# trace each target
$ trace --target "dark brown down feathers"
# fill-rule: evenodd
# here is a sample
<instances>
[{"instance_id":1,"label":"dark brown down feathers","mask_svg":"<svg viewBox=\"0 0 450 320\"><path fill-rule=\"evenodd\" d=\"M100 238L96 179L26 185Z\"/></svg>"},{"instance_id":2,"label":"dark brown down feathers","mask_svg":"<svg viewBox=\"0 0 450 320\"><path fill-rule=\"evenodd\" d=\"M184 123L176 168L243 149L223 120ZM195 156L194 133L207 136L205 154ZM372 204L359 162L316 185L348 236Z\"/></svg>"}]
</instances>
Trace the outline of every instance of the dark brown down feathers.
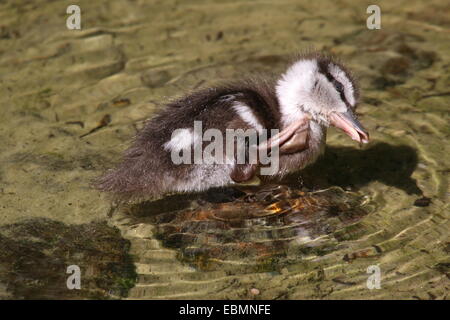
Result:
<instances>
[{"instance_id":1,"label":"dark brown down feathers","mask_svg":"<svg viewBox=\"0 0 450 320\"><path fill-rule=\"evenodd\" d=\"M241 81L196 91L169 103L154 117L146 121L145 125L136 136L131 146L124 153L122 161L115 169L111 169L95 181L94 185L98 190L112 193L117 200L127 200L157 197L165 192L170 186L165 185L164 176L167 172L176 177L180 178L189 172L191 165L174 165L171 160L170 153L163 148L164 143L170 140L173 130L179 128L192 128L194 121L202 121L203 129L216 128L224 132L226 128L237 126L232 124L236 117L230 106L237 101L247 104L251 108L258 119L267 128L279 128L280 116L278 110L278 103L276 98L274 81L255 77ZM242 123L243 129L247 124Z\"/></svg>"}]
</instances>

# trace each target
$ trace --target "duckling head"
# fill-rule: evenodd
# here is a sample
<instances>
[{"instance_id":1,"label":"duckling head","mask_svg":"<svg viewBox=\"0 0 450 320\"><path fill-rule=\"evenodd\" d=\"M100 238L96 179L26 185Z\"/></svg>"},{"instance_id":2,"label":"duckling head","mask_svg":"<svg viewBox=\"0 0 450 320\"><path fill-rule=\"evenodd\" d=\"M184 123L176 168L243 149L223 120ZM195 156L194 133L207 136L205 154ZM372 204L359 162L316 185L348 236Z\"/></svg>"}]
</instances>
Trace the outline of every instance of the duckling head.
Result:
<instances>
[{"instance_id":1,"label":"duckling head","mask_svg":"<svg viewBox=\"0 0 450 320\"><path fill-rule=\"evenodd\" d=\"M326 127L333 126L342 130L354 140L360 143L368 143L369 135L357 118L354 112L358 102L358 88L349 71L341 64L328 57L316 54L312 54L301 58L288 68L277 82L276 91L280 106L282 125L287 126L302 119L306 116L320 125Z\"/></svg>"}]
</instances>

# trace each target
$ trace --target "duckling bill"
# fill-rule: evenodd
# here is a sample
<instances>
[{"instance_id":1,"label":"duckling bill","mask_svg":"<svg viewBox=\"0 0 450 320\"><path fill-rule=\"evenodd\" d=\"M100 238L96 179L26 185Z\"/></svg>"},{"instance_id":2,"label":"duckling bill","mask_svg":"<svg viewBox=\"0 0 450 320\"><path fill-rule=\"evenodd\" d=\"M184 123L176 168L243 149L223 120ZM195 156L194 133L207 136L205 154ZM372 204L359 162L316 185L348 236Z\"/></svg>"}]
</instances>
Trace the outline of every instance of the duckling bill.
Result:
<instances>
[{"instance_id":1,"label":"duckling bill","mask_svg":"<svg viewBox=\"0 0 450 320\"><path fill-rule=\"evenodd\" d=\"M324 55L315 53L301 56L278 79L268 78L252 78L196 91L169 103L159 114L147 121L144 127L136 136L130 148L125 151L122 162L97 180L95 185L99 190L111 193L121 200L157 198L167 193L203 191L213 187L230 186L248 181L260 175L261 164L257 163L239 163L234 159L225 163L205 162L206 163L175 164L171 156L175 152L197 147L203 149L207 146L195 134L192 128L195 121L202 122L202 133L209 129L216 129L226 135L227 130L235 129L263 131L277 129L278 133L268 136L268 139L257 141L256 148L260 151L277 149L279 153L279 163L278 170L265 179L279 179L291 172L299 170L314 162L324 150L326 138L326 130L330 125L342 130L352 139L360 143L368 143L369 135L357 118L354 112L358 101L358 88L350 73L343 65Z\"/></svg>"}]
</instances>

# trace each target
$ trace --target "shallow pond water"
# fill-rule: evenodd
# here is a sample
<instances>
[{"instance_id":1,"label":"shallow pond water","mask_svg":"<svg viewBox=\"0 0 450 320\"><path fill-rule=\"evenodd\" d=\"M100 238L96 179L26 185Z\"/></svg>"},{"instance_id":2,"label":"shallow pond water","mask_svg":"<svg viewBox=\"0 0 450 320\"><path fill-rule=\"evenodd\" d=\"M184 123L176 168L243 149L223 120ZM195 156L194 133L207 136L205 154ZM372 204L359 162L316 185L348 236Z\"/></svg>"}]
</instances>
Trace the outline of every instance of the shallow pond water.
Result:
<instances>
[{"instance_id":1,"label":"shallow pond water","mask_svg":"<svg viewBox=\"0 0 450 320\"><path fill-rule=\"evenodd\" d=\"M359 197L336 188L310 193L294 190L282 185L267 186L256 192L248 193L234 199L224 199L219 203L201 199L191 200L189 206L175 210L155 210L152 203L136 206L131 209L131 214L143 217L144 221L155 226L154 236L166 247L177 249L179 259L185 261L202 270L227 270L228 266L248 267L252 270L269 269L269 271L280 270L286 266L283 260L295 260L310 252L324 254L337 239L345 238L345 226L352 225L371 211L364 208L364 201ZM159 203L158 208L165 207L163 203ZM162 201L174 201L169 198ZM264 266L268 263L274 264L270 266Z\"/></svg>"},{"instance_id":2,"label":"shallow pond water","mask_svg":"<svg viewBox=\"0 0 450 320\"><path fill-rule=\"evenodd\" d=\"M66 29L66 2L40 1L3 1L0 5L0 97L1 101L0 134L0 298L65 297L155 299L159 298L296 299L447 299L449 290L449 197L450 26L449 5L446 1L381 1L382 25L380 30L366 29L367 4L348 1L170 1L78 1L82 14L82 30ZM116 163L143 121L173 96L250 72L281 73L292 54L311 47L337 55L354 71L361 85L361 102L356 112L371 135L371 142L361 149L342 133L329 129L326 153L316 164L278 184L238 190L226 189L191 195L175 195L161 200L117 207L106 196L90 188L90 181ZM80 292L67 292L63 265L80 264L86 287ZM368 267L377 265L381 272L381 289L367 289Z\"/></svg>"}]
</instances>

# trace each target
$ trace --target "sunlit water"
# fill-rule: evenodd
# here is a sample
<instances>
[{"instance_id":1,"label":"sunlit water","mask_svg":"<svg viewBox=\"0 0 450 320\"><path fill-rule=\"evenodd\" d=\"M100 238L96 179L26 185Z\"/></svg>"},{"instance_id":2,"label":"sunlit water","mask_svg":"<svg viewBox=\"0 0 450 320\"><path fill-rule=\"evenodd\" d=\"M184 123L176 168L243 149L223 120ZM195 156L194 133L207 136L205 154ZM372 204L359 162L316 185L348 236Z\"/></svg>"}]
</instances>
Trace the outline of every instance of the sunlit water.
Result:
<instances>
[{"instance_id":1,"label":"sunlit water","mask_svg":"<svg viewBox=\"0 0 450 320\"><path fill-rule=\"evenodd\" d=\"M0 296L20 297L12 288L19 282L21 288L40 283L41 296L50 297L66 292L65 273L55 278L44 272L54 260L62 265L80 262L87 271L86 278L97 274L106 264L128 262L123 256L126 245L106 246L102 235L109 235L112 242L130 240L130 251L137 273L136 285L128 293L129 298L220 298L313 299L376 298L447 299L449 285L449 180L450 30L449 5L443 1L410 1L382 2L382 30L366 29L366 5L348 1L303 2L289 1L218 1L214 2L182 1L78 1L82 11L82 31L70 31L65 28L65 5L60 2L34 1L5 1L0 6L0 93L2 115L0 129L0 205L1 227L0 266ZM212 84L213 80L234 79L247 72L282 72L291 54L312 47L339 55L360 79L362 99L358 110L362 124L370 131L371 143L361 149L343 134L330 129L326 154L313 166L279 184L245 191L215 190L204 194L173 196L156 202L111 208L111 201L91 188L89 182L120 159L120 155L143 122L170 97ZM22 238L32 244L40 262L22 268L23 255L12 253L23 247ZM368 266L381 267L381 289L371 290L366 286ZM119 228L124 240L116 240L117 234L103 226L85 227L94 220ZM127 270L125 280L118 276L117 284L123 291L134 284ZM35 226L23 220L38 217L50 219ZM61 245L74 238L78 241L76 247ZM103 253L97 262L91 248ZM39 297L31 290L24 297ZM89 237L80 236L85 229L90 230ZM64 227L48 221L62 221Z\"/></svg>"},{"instance_id":2,"label":"sunlit water","mask_svg":"<svg viewBox=\"0 0 450 320\"><path fill-rule=\"evenodd\" d=\"M175 196L153 203L149 202L130 206L126 210L126 220L117 219L118 223L134 244L140 247L146 246L145 259L138 258L138 271L141 275L137 288L132 291L139 296L154 297L170 295L170 281L178 282L179 291L175 296L197 295L195 291L206 292L215 287L229 283L233 279L246 279L255 275L266 276L279 275L289 269L294 269L308 265L308 261L316 259L341 247L340 242L349 237L355 238L353 229L354 224L375 209L367 197L335 188L314 192L306 192L297 190L284 185L260 187L243 193L233 190L214 190L207 195L198 195L189 197ZM177 259L175 261L167 260L167 256ZM159 263L165 265L164 269L158 268ZM203 278L203 282L192 281Z\"/></svg>"}]
</instances>

